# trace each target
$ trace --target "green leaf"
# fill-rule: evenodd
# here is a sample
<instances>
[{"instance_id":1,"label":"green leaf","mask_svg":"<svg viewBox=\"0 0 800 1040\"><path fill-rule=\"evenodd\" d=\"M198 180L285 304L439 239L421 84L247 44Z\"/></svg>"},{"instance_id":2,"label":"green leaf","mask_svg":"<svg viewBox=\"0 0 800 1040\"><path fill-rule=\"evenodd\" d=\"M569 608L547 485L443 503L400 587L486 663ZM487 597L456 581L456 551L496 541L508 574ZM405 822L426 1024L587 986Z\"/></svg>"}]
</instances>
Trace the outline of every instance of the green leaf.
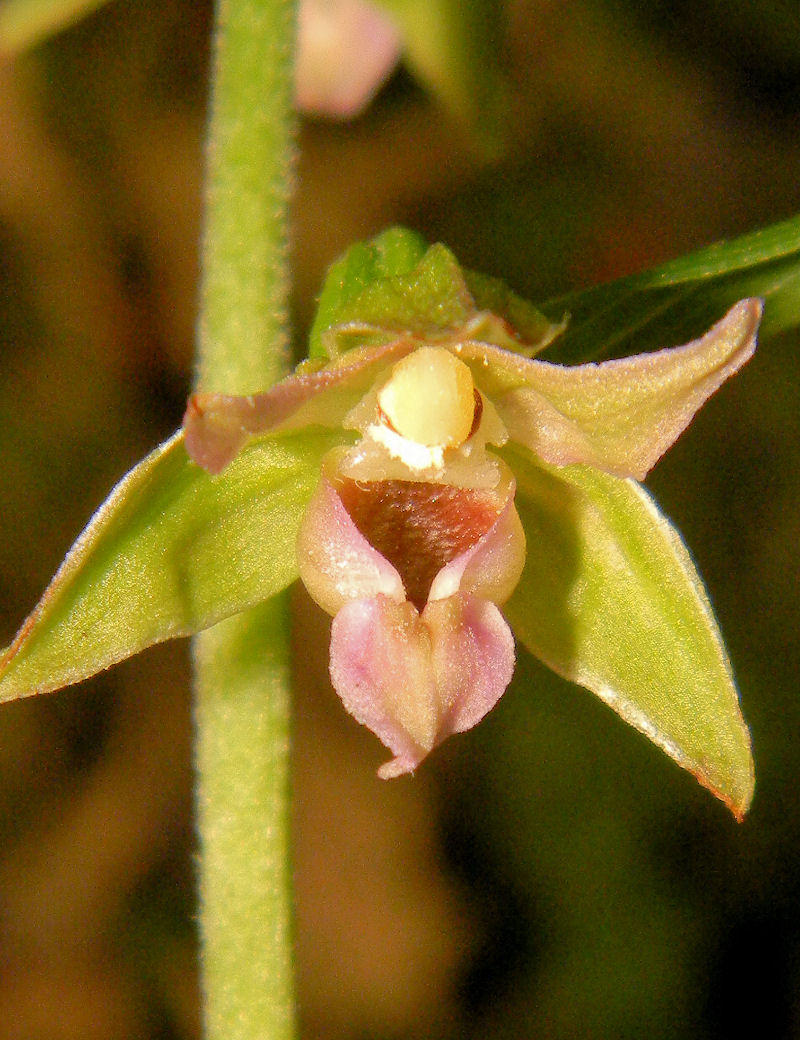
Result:
<instances>
[{"instance_id":1,"label":"green leaf","mask_svg":"<svg viewBox=\"0 0 800 1040\"><path fill-rule=\"evenodd\" d=\"M0 6L0 50L13 53L34 46L50 36L67 28L107 2L107 0L4 0Z\"/></svg>"},{"instance_id":2,"label":"green leaf","mask_svg":"<svg viewBox=\"0 0 800 1040\"><path fill-rule=\"evenodd\" d=\"M798 326L800 319L800 216L727 242L721 242L647 272L549 300L539 306L554 319L570 313L569 325L548 359L569 363L621 356L671 346L694 338L720 318L736 301L745 297L762 296L766 302L761 338Z\"/></svg>"},{"instance_id":3,"label":"green leaf","mask_svg":"<svg viewBox=\"0 0 800 1040\"><path fill-rule=\"evenodd\" d=\"M181 432L149 455L120 482L90 522L0 664L0 701L50 690L79 681L159 640L192 634L277 593L296 579L295 541L300 518L318 480L322 458L343 436L317 431L267 438L245 448L221 477L212 477L187 458Z\"/></svg>"},{"instance_id":4,"label":"green leaf","mask_svg":"<svg viewBox=\"0 0 800 1040\"><path fill-rule=\"evenodd\" d=\"M520 641L554 671L594 692L725 802L739 819L744 815L752 798L754 779L749 733L743 721L729 663L704 589L681 538L639 484L580 465L557 468L538 463L522 449L505 448L502 453L517 475L517 507L527 534L527 560L522 578L505 611Z\"/></svg>"}]
</instances>

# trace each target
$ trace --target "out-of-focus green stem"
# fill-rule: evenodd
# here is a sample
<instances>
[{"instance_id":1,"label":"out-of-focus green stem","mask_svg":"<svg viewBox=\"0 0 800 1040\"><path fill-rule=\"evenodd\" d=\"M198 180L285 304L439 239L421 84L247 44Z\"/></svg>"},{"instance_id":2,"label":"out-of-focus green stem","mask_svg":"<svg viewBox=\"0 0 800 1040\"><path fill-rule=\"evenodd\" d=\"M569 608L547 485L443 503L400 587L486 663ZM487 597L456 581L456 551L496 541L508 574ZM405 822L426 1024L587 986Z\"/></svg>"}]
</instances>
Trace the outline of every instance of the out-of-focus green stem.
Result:
<instances>
[{"instance_id":1,"label":"out-of-focus green stem","mask_svg":"<svg viewBox=\"0 0 800 1040\"><path fill-rule=\"evenodd\" d=\"M195 642L197 807L200 845L200 921L206 1033L209 1040L286 1040L294 1036L289 819L289 685L287 608L283 597L235 617L198 636ZM209 134L198 382L203 389L239 393L265 388L285 371L287 352L287 209L291 176L293 11L291 0L218 0Z\"/></svg>"}]
</instances>

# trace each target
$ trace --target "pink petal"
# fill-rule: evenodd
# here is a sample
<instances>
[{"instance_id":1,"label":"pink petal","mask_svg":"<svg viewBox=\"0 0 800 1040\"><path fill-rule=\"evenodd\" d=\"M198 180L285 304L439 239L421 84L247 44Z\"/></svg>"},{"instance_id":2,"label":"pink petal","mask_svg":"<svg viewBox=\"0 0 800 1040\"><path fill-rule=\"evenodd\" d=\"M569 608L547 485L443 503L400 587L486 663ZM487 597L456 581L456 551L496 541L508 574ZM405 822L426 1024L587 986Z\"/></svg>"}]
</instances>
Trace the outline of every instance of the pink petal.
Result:
<instances>
[{"instance_id":1,"label":"pink petal","mask_svg":"<svg viewBox=\"0 0 800 1040\"><path fill-rule=\"evenodd\" d=\"M184 418L186 448L191 458L211 473L218 473L232 460L250 437L272 431L296 429L309 425L340 426L344 417L373 385L381 369L410 352L416 344L412 340L402 339L377 347L355 348L334 361L315 371L290 375L266 392L243 396L232 396L214 393L196 393L190 398Z\"/></svg>"},{"instance_id":2,"label":"pink petal","mask_svg":"<svg viewBox=\"0 0 800 1040\"><path fill-rule=\"evenodd\" d=\"M298 26L298 46L295 69L296 81L296 103L302 111L344 119L356 116L364 109L397 64L401 50L400 34L389 16L375 5L364 0L302 0L299 7Z\"/></svg>"},{"instance_id":3,"label":"pink petal","mask_svg":"<svg viewBox=\"0 0 800 1040\"><path fill-rule=\"evenodd\" d=\"M378 774L385 779L413 771L432 749L450 734L471 728L491 709L505 690L514 672L514 647L512 634L495 606L471 596L460 595L428 605L421 617L410 603L399 603L382 596L347 603L333 620L330 665L332 682L344 705L357 720L371 729L394 754L395 758L381 767Z\"/></svg>"}]
</instances>

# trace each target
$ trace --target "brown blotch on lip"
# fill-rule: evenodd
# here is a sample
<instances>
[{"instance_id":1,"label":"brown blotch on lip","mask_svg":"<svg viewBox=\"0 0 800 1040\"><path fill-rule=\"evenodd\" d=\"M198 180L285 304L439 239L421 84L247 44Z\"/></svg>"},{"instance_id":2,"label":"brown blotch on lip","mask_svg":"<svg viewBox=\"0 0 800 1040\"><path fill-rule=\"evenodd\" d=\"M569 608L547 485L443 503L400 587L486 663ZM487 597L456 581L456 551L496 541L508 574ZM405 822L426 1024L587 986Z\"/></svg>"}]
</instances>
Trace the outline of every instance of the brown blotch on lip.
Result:
<instances>
[{"instance_id":1,"label":"brown blotch on lip","mask_svg":"<svg viewBox=\"0 0 800 1040\"><path fill-rule=\"evenodd\" d=\"M391 563L400 575L408 598L420 611L425 606L433 579L446 564L476 544L495 522L505 504L495 492L431 483L394 480L362 482L343 477L335 486L341 501L359 531L375 549Z\"/></svg>"}]
</instances>

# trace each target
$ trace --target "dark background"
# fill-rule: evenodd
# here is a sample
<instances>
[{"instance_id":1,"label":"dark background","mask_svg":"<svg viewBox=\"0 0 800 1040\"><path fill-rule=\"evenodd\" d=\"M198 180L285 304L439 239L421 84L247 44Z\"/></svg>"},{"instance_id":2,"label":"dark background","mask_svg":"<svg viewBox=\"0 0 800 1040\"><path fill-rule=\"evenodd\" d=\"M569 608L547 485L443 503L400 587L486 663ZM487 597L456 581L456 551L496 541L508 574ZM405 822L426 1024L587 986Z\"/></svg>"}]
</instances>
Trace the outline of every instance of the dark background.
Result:
<instances>
[{"instance_id":1,"label":"dark background","mask_svg":"<svg viewBox=\"0 0 800 1040\"><path fill-rule=\"evenodd\" d=\"M797 333L765 342L753 362L711 402L648 482L693 549L726 635L756 749L757 789L753 810L741 826L690 778L587 693L560 682L524 654L510 692L480 728L441 747L414 778L382 783L373 775L385 752L345 714L326 682L327 620L299 592L295 792L299 992L305 1037L327 1040L423 1038L723 1038L752 1016L760 1037L800 1037L800 797L798 793L798 571L800 426ZM447 243L467 266L500 276L533 300L643 269L722 237L734 236L800 211L800 16L795 0L576 0L509 2L503 63L510 82L508 147L502 159L487 160L405 71L397 74L365 116L348 125L303 121L294 212L295 314L301 344L325 265L350 242L401 221ZM210 7L190 0L119 0L16 63L0 57L0 641L6 645L94 508L124 471L178 426L191 382ZM199 1034L194 922L190 696L187 645L172 644L149 652L76 689L0 708L0 1040L191 1038Z\"/></svg>"}]
</instances>

